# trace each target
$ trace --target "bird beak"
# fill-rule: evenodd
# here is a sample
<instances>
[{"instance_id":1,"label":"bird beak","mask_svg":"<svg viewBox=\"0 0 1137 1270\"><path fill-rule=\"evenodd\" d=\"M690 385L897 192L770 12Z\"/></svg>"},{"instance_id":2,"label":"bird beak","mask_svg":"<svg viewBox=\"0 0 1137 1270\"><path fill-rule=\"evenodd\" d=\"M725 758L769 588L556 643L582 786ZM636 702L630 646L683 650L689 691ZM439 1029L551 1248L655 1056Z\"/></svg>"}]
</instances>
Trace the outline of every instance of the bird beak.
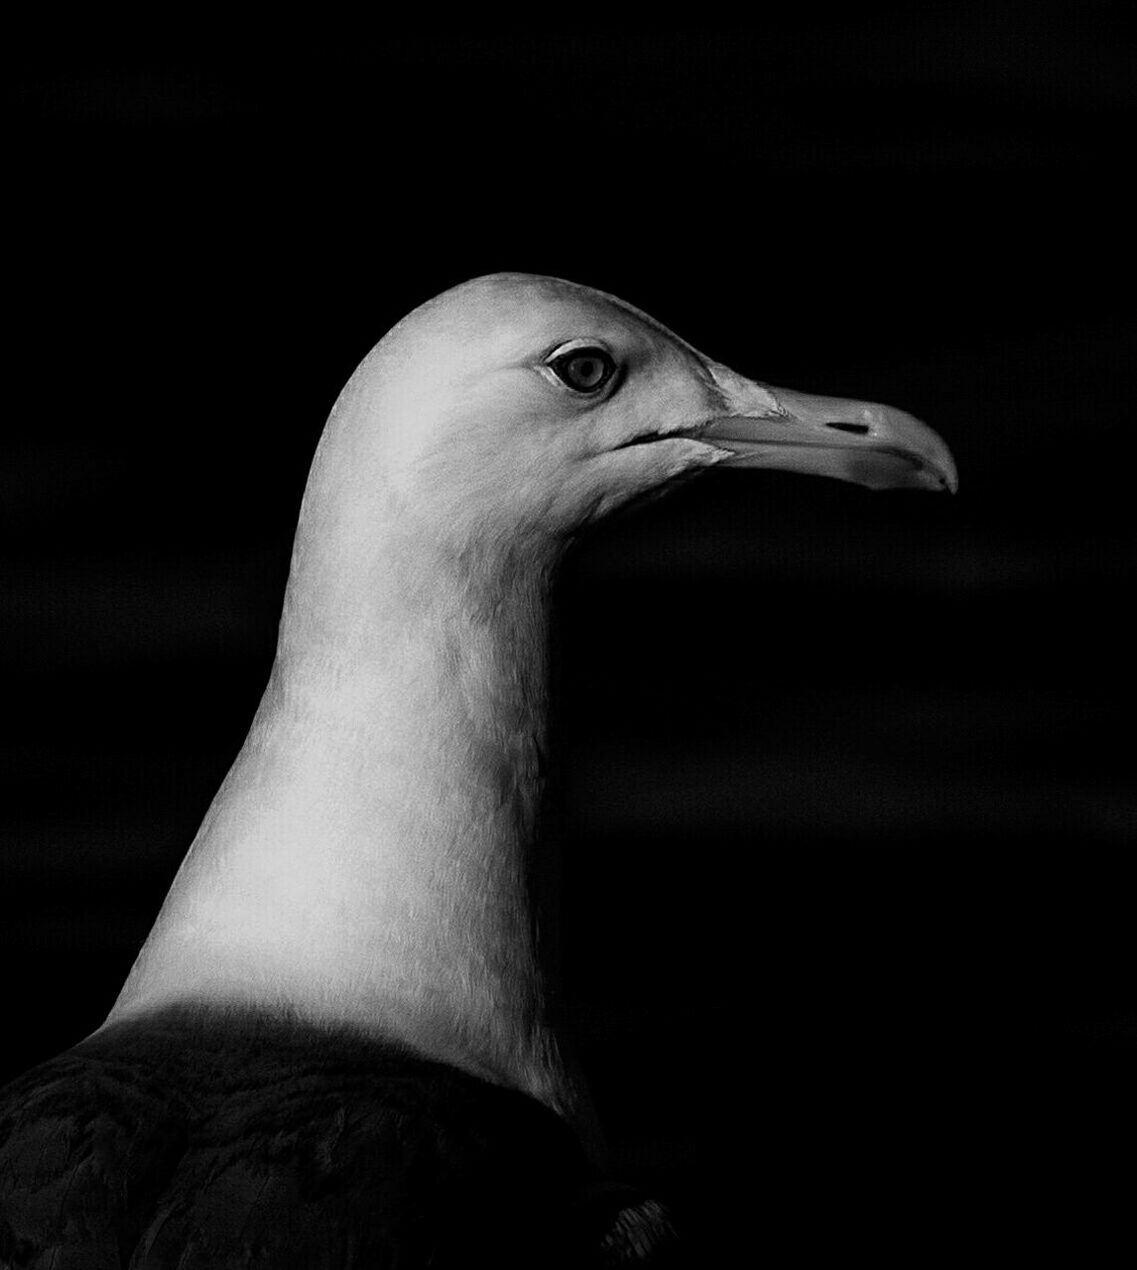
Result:
<instances>
[{"instance_id":1,"label":"bird beak","mask_svg":"<svg viewBox=\"0 0 1137 1270\"><path fill-rule=\"evenodd\" d=\"M761 467L824 475L878 489L898 488L957 491L958 480L955 463L944 441L929 427L903 411L880 404L811 395L755 383L716 363L707 366L721 393L725 409L699 436L734 454L723 466Z\"/></svg>"}]
</instances>

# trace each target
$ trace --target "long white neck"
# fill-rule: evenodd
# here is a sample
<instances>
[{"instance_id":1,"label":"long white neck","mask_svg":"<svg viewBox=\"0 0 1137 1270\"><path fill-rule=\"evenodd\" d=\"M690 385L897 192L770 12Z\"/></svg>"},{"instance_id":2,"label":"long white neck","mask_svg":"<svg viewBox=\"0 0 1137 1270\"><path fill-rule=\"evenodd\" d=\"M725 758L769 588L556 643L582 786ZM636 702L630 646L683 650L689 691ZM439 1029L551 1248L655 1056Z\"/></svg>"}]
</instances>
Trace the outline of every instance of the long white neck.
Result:
<instances>
[{"instance_id":1,"label":"long white neck","mask_svg":"<svg viewBox=\"0 0 1137 1270\"><path fill-rule=\"evenodd\" d=\"M175 1001L252 1002L407 1040L424 1052L529 1091L563 1110L572 1099L543 1015L531 868L545 722L547 588L554 559L535 547L507 558L473 545L460 554L426 536L383 490L374 488L362 547L359 501L336 493L344 465L328 456L316 465L306 494L273 674L247 740L208 813L111 1016L111 1021Z\"/></svg>"}]
</instances>

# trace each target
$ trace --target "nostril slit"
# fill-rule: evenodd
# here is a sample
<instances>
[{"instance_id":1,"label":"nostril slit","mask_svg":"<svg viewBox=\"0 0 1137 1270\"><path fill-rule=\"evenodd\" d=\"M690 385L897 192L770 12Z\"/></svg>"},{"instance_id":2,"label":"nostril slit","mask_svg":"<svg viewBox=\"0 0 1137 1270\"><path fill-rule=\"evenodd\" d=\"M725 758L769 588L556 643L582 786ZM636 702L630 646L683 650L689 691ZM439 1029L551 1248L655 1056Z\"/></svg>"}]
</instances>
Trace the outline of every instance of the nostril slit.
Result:
<instances>
[{"instance_id":1,"label":"nostril slit","mask_svg":"<svg viewBox=\"0 0 1137 1270\"><path fill-rule=\"evenodd\" d=\"M837 430L858 435L866 435L871 431L870 426L866 424L842 422L826 422L825 426Z\"/></svg>"}]
</instances>

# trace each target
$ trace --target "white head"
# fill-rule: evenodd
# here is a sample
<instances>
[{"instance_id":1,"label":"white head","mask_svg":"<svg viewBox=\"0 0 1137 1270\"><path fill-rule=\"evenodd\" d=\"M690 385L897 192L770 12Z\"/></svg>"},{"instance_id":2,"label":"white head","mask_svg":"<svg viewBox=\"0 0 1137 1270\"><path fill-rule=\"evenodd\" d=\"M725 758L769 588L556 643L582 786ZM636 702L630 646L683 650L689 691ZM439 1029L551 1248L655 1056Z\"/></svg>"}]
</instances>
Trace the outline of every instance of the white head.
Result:
<instances>
[{"instance_id":1,"label":"white head","mask_svg":"<svg viewBox=\"0 0 1137 1270\"><path fill-rule=\"evenodd\" d=\"M815 472L868 485L954 489L956 475L949 451L934 431L902 412L869 403L806 396L755 383L706 358L651 318L614 297L559 279L512 273L480 277L441 294L402 319L361 363L337 400L313 465L297 538L292 581L311 601L334 574L363 590L373 569L390 569L392 543L408 542L421 562L425 551L459 558L468 574L479 559L499 568L549 561L572 533L627 503L720 463ZM380 539L387 559L374 559Z\"/></svg>"}]
</instances>

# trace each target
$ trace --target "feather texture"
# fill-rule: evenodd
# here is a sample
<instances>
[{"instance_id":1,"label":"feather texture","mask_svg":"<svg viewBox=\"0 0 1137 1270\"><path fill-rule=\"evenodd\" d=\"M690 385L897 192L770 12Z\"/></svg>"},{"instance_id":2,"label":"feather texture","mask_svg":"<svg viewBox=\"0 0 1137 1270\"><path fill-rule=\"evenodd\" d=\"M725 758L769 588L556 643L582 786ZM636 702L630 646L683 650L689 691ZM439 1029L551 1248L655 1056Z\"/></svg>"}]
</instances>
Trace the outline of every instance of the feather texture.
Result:
<instances>
[{"instance_id":1,"label":"feather texture","mask_svg":"<svg viewBox=\"0 0 1137 1270\"><path fill-rule=\"evenodd\" d=\"M336 1029L320 1029L258 1013L184 1006L114 1025L7 1086L0 1104L0 1195L25 1197L17 1212L7 1206L0 1218L0 1265L28 1270L145 1267L149 1270L216 1270L251 1267L344 1270L350 1267L587 1266L641 1262L671 1241L661 1208L627 1188L604 1186L564 1120L531 1098L418 1056L403 1046Z\"/></svg>"}]
</instances>

